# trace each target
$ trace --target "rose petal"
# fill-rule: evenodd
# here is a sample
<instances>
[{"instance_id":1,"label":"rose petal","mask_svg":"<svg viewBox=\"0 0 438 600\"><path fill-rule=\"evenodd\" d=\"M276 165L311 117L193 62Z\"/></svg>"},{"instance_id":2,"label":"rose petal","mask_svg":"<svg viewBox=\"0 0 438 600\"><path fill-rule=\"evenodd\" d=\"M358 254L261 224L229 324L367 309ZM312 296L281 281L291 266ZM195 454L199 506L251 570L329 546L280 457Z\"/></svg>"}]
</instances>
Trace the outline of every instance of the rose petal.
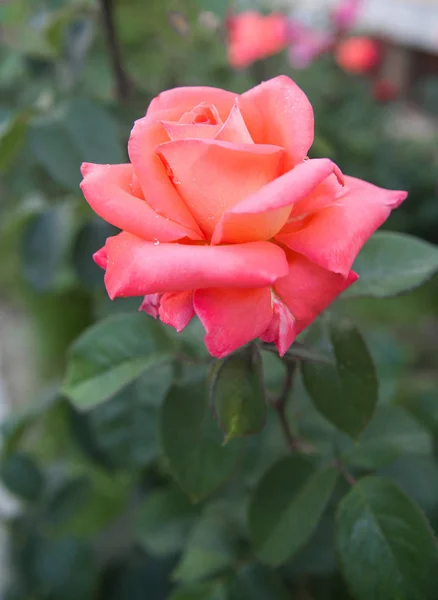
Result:
<instances>
[{"instance_id":1,"label":"rose petal","mask_svg":"<svg viewBox=\"0 0 438 600\"><path fill-rule=\"evenodd\" d=\"M162 322L175 328L177 332L181 332L195 315L193 304L193 290L190 290L182 292L170 292L162 295L159 311L159 315Z\"/></svg>"},{"instance_id":2,"label":"rose petal","mask_svg":"<svg viewBox=\"0 0 438 600\"><path fill-rule=\"evenodd\" d=\"M341 178L339 170L333 162L328 159L316 159L303 162L290 171L259 189L228 209L223 215L215 229L212 238L212 244L244 242L269 239L275 236L286 222L291 212L292 205L299 203L305 198L322 182L334 172ZM338 188L342 189L339 183Z\"/></svg>"},{"instance_id":3,"label":"rose petal","mask_svg":"<svg viewBox=\"0 0 438 600\"><path fill-rule=\"evenodd\" d=\"M192 239L202 239L200 235L178 223L166 219L156 214L145 200L133 195L132 181L133 171L132 165L128 164L116 165L98 165L85 163L81 166L84 178L81 184L81 188L87 201L96 213L111 224L117 227L147 240L173 241L186 237Z\"/></svg>"},{"instance_id":4,"label":"rose petal","mask_svg":"<svg viewBox=\"0 0 438 600\"><path fill-rule=\"evenodd\" d=\"M143 311L154 318L157 319L159 315L160 302L162 295L161 293L156 293L154 294L149 294L145 296L142 303L139 308L139 311Z\"/></svg>"},{"instance_id":5,"label":"rose petal","mask_svg":"<svg viewBox=\"0 0 438 600\"><path fill-rule=\"evenodd\" d=\"M279 177L283 171L284 150L276 146L245 144L238 145L214 140L194 140L188 139L169 142L160 145L157 151L164 160L173 174L174 183L205 235L210 236L225 210L257 190L265 184Z\"/></svg>"},{"instance_id":6,"label":"rose petal","mask_svg":"<svg viewBox=\"0 0 438 600\"><path fill-rule=\"evenodd\" d=\"M302 256L293 252L288 253L289 267L288 275L278 280L274 286L275 292L288 307L295 321L295 334L299 333L312 323L317 316L341 293L357 280L358 276L352 271L345 277L327 270L313 263Z\"/></svg>"},{"instance_id":7,"label":"rose petal","mask_svg":"<svg viewBox=\"0 0 438 600\"><path fill-rule=\"evenodd\" d=\"M346 185L343 195L334 204L317 212L309 219L303 222L303 227L291 232L285 231L276 236L277 240L291 249L302 254L319 265L331 271L347 276L357 255L364 244L372 234L388 217L392 209L397 208L406 197L408 193L401 191L392 191L383 189L361 180L350 177L345 177Z\"/></svg>"},{"instance_id":8,"label":"rose petal","mask_svg":"<svg viewBox=\"0 0 438 600\"><path fill-rule=\"evenodd\" d=\"M217 109L222 121L225 121L232 108L236 98L237 94L217 88L209 87L193 86L195 87L181 87L168 90L161 93L151 101L146 114L148 117L153 116L160 119L159 112L167 110L171 110L174 115L170 120L178 121L183 114L190 111L202 102L213 104Z\"/></svg>"},{"instance_id":9,"label":"rose petal","mask_svg":"<svg viewBox=\"0 0 438 600\"><path fill-rule=\"evenodd\" d=\"M206 331L205 343L210 353L217 358L222 358L245 344L258 337L267 329L272 318L272 312L271 293L268 287L256 289L199 289L194 292L194 308Z\"/></svg>"},{"instance_id":10,"label":"rose petal","mask_svg":"<svg viewBox=\"0 0 438 600\"><path fill-rule=\"evenodd\" d=\"M274 294L273 299L273 316L270 324L267 330L260 337L262 341L276 344L280 356L283 357L297 336L296 325L295 320L286 305L279 299Z\"/></svg>"},{"instance_id":11,"label":"rose petal","mask_svg":"<svg viewBox=\"0 0 438 600\"><path fill-rule=\"evenodd\" d=\"M110 297L141 296L161 292L180 291L199 288L224 287L249 288L267 286L288 273L288 265L284 251L280 247L268 242L258 242L225 246L217 246L174 244L153 244L127 233L123 232L106 240L106 248L108 257L105 283Z\"/></svg>"},{"instance_id":12,"label":"rose petal","mask_svg":"<svg viewBox=\"0 0 438 600\"><path fill-rule=\"evenodd\" d=\"M222 127L220 125L202 124L183 124L166 121L160 121L160 122L166 131L171 141L189 138L206 139L213 139Z\"/></svg>"},{"instance_id":13,"label":"rose petal","mask_svg":"<svg viewBox=\"0 0 438 600\"><path fill-rule=\"evenodd\" d=\"M226 121L215 136L215 139L219 141L225 141L239 143L252 144L253 142L246 125L240 110L238 101L237 99Z\"/></svg>"},{"instance_id":14,"label":"rose petal","mask_svg":"<svg viewBox=\"0 0 438 600\"><path fill-rule=\"evenodd\" d=\"M280 76L261 84L246 92L240 98L240 107L247 127L255 143L272 144L284 147L287 153L286 170L305 159L313 142L314 134L314 120L312 106L303 91L289 78L285 76Z\"/></svg>"},{"instance_id":15,"label":"rose petal","mask_svg":"<svg viewBox=\"0 0 438 600\"><path fill-rule=\"evenodd\" d=\"M165 129L160 122L146 118L135 121L128 144L128 151L135 173L139 180L144 194L152 208L158 213L165 217L171 219L196 233L201 240L202 234L195 220L176 191L162 162L155 152L156 147L169 139Z\"/></svg>"}]
</instances>

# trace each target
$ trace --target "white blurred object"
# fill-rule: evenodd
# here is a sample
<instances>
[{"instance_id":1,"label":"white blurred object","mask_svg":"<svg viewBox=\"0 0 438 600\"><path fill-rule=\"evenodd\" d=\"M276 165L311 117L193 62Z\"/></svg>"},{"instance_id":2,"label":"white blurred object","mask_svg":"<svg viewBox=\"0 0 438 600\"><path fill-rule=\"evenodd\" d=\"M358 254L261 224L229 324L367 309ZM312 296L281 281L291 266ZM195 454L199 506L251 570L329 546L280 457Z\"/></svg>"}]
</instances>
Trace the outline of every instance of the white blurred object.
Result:
<instances>
[{"instance_id":1,"label":"white blurred object","mask_svg":"<svg viewBox=\"0 0 438 600\"><path fill-rule=\"evenodd\" d=\"M363 0L358 19L357 29L375 35L385 37L399 44L421 49L438 54L438 0ZM288 5L295 14L304 14L307 21L312 19L316 27L320 19L320 13L334 8L339 4L339 0L289 0ZM278 8L285 3L280 0L275 0L265 3L265 6Z\"/></svg>"}]
</instances>

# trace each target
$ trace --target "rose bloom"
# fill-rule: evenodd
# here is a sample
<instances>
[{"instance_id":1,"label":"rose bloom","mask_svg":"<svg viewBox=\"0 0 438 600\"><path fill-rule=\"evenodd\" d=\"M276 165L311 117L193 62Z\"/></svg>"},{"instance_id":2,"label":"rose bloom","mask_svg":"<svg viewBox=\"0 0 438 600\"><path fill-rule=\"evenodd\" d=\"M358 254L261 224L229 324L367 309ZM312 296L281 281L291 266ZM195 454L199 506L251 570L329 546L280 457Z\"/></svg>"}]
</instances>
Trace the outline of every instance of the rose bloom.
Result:
<instances>
[{"instance_id":1,"label":"rose bloom","mask_svg":"<svg viewBox=\"0 0 438 600\"><path fill-rule=\"evenodd\" d=\"M93 257L105 271L105 284L110 297L143 296L142 310L181 331L196 314L206 330L205 343L212 356L222 357L256 338L275 343L282 356L296 338L335 298L358 278L350 268L363 244L405 198L406 192L385 190L355 178L343 176L330 159L307 159L314 135L313 111L307 97L288 77L280 76L239 95L216 88L188 87L165 91L152 101L144 117L136 121L129 140L130 163L117 165L83 164L82 190L93 210L104 219L123 231L110 239Z\"/></svg>"},{"instance_id":2,"label":"rose bloom","mask_svg":"<svg viewBox=\"0 0 438 600\"><path fill-rule=\"evenodd\" d=\"M227 20L228 40L228 56L230 64L236 68L245 68L255 61L275 54L281 51L288 45L288 20L286 16L279 13L275 13L265 16L255 11L247 11L231 17Z\"/></svg>"},{"instance_id":3,"label":"rose bloom","mask_svg":"<svg viewBox=\"0 0 438 600\"><path fill-rule=\"evenodd\" d=\"M338 46L335 56L337 64L347 73L359 74L369 72L378 66L381 60L381 52L380 45L375 41L366 37L351 37L341 42Z\"/></svg>"}]
</instances>

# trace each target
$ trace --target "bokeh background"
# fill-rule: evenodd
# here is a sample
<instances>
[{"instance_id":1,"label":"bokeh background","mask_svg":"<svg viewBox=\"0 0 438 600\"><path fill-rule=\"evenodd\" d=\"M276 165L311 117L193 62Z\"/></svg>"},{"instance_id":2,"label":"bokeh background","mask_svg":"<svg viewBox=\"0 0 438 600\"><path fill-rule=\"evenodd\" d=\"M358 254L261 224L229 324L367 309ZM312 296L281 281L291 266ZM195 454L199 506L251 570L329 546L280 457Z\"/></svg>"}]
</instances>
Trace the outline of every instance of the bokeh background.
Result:
<instances>
[{"instance_id":1,"label":"bokeh background","mask_svg":"<svg viewBox=\"0 0 438 600\"><path fill-rule=\"evenodd\" d=\"M0 518L0 598L11 600L138 600L165 600L180 583L192 583L233 566L226 540L216 532L218 514L239 522L241 505L217 496L208 506L208 516L192 534L196 510L173 487L164 501L156 492L170 488L157 450L155 405L162 392L164 375L153 384L147 400L137 401L135 394L84 417L53 391L63 376L68 346L87 326L108 313L137 309L137 302L107 300L102 273L90 258L113 230L93 214L79 192L81 162L116 163L126 161L126 144L133 121L143 115L150 100L162 90L179 85L211 85L241 92L281 72L294 78L309 96L316 114L316 139L311 156L330 156L345 172L384 187L409 190L409 198L384 227L409 233L438 244L438 2L434 0L365 0L355 29L378 41L383 60L372 73L354 74L343 72L329 52L304 69L296 69L289 61L287 50L238 71L227 60L225 21L230 8L224 0L1 0L0 9L0 419L2 423ZM384 468L423 506L434 524L438 525L438 467L435 450L438 433L438 278L409 294L391 300L345 300L341 308L360 324L376 360L382 381L382 410L389 414L398 450ZM350 597L338 578L330 542L331 523L327 520L310 546L286 567L279 584L264 572L247 573L254 587L240 588L231 598L276 598L322 599ZM313 27L324 29L331 1L318 0L262 2L242 0L233 4L233 10L276 10L297 16ZM260 472L276 454L275 434L267 433L262 444L267 453L252 473ZM377 455L386 432L376 420L372 436ZM376 83L384 81L391 94L376 93ZM226 597L200 590L199 600ZM191 548L183 549L190 530ZM196 600L194 594L174 597Z\"/></svg>"}]
</instances>

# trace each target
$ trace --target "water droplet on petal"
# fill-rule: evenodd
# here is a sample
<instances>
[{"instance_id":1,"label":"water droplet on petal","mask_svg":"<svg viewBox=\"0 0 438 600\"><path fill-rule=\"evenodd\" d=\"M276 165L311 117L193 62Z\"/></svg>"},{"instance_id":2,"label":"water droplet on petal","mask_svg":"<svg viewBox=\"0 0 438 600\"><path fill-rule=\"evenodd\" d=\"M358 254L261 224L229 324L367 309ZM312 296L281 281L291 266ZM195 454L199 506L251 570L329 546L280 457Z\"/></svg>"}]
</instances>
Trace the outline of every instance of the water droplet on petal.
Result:
<instances>
[{"instance_id":1,"label":"water droplet on petal","mask_svg":"<svg viewBox=\"0 0 438 600\"><path fill-rule=\"evenodd\" d=\"M157 238L154 238L153 243L154 247L155 246L159 245L160 242L159 241Z\"/></svg>"},{"instance_id":2,"label":"water droplet on petal","mask_svg":"<svg viewBox=\"0 0 438 600\"><path fill-rule=\"evenodd\" d=\"M207 220L211 221L214 220L214 216L213 214L209 214L207 217Z\"/></svg>"}]
</instances>

